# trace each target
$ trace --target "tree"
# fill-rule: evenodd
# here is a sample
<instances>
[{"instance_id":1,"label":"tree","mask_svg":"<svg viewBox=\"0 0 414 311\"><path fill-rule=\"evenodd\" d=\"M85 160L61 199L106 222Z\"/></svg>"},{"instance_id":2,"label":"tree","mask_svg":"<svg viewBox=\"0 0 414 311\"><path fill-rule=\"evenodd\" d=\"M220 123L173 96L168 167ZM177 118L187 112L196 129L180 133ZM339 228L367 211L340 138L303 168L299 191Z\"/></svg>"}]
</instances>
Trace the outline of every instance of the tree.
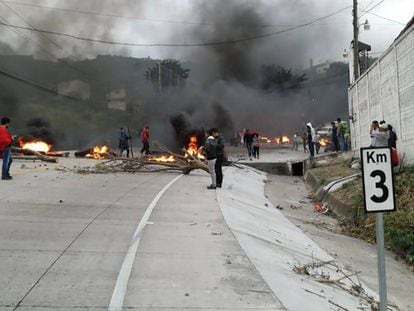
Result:
<instances>
[{"instance_id":1,"label":"tree","mask_svg":"<svg viewBox=\"0 0 414 311\"><path fill-rule=\"evenodd\" d=\"M153 85L160 89L163 89L169 87L182 87L185 85L185 81L189 76L190 69L186 69L181 66L180 61L172 59L167 59L155 64L151 67L145 72L145 78L153 83ZM161 76L161 86L160 83L160 74Z\"/></svg>"},{"instance_id":2,"label":"tree","mask_svg":"<svg viewBox=\"0 0 414 311\"><path fill-rule=\"evenodd\" d=\"M293 74L291 69L286 69L278 65L271 64L273 65L262 65L261 72L261 87L265 90L270 91L274 91L276 90L282 92L294 89L298 89L302 82L306 81L306 74L299 75Z\"/></svg>"}]
</instances>

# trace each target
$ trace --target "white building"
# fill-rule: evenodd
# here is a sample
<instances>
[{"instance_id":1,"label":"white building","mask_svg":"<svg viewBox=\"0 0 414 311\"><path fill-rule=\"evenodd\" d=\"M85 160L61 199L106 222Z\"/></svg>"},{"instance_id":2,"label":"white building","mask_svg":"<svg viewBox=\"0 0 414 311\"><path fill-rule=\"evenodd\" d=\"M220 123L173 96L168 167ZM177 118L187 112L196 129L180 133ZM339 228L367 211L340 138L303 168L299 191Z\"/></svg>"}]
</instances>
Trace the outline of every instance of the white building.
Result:
<instances>
[{"instance_id":1,"label":"white building","mask_svg":"<svg viewBox=\"0 0 414 311\"><path fill-rule=\"evenodd\" d=\"M397 147L399 153L404 154L408 163L414 163L414 17L394 42L380 58L354 83L349 87L349 108L351 136L352 147L357 150L361 147L369 146L370 142L369 130L372 120L384 120L393 126L398 136Z\"/></svg>"}]
</instances>

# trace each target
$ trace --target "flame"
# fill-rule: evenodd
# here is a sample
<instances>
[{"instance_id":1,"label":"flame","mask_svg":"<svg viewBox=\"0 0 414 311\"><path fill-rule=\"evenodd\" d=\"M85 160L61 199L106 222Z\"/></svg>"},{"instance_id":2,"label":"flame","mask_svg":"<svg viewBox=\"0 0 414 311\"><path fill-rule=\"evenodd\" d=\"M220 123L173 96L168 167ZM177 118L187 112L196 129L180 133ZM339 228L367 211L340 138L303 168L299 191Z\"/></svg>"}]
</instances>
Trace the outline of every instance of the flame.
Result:
<instances>
[{"instance_id":1,"label":"flame","mask_svg":"<svg viewBox=\"0 0 414 311\"><path fill-rule=\"evenodd\" d=\"M190 139L189 143L186 150L188 154L189 154L200 159L205 159L204 155L201 152L198 147L198 141L197 136L191 136ZM187 157L188 155L186 154L185 156Z\"/></svg>"},{"instance_id":2,"label":"flame","mask_svg":"<svg viewBox=\"0 0 414 311\"><path fill-rule=\"evenodd\" d=\"M51 145L41 141L37 141L27 142L20 141L20 145L22 149L26 149L39 152L48 153L51 149Z\"/></svg>"},{"instance_id":3,"label":"flame","mask_svg":"<svg viewBox=\"0 0 414 311\"><path fill-rule=\"evenodd\" d=\"M176 160L174 156L172 155L168 156L165 155L158 157L152 157L148 159L151 161L167 163L175 162Z\"/></svg>"},{"instance_id":4,"label":"flame","mask_svg":"<svg viewBox=\"0 0 414 311\"><path fill-rule=\"evenodd\" d=\"M283 144L284 143L289 144L290 142L290 141L289 137L286 136L282 136L281 140Z\"/></svg>"},{"instance_id":5,"label":"flame","mask_svg":"<svg viewBox=\"0 0 414 311\"><path fill-rule=\"evenodd\" d=\"M275 142L278 144L289 144L290 142L290 140L288 136L282 135L284 136L279 136L275 138Z\"/></svg>"},{"instance_id":6,"label":"flame","mask_svg":"<svg viewBox=\"0 0 414 311\"><path fill-rule=\"evenodd\" d=\"M272 140L265 136L260 136L260 140L267 143L271 143L272 141Z\"/></svg>"},{"instance_id":7,"label":"flame","mask_svg":"<svg viewBox=\"0 0 414 311\"><path fill-rule=\"evenodd\" d=\"M85 157L97 159L104 159L105 157L104 155L108 153L109 153L109 147L104 145L105 146L99 147L101 146L95 146L93 149L92 153L86 155Z\"/></svg>"},{"instance_id":8,"label":"flame","mask_svg":"<svg viewBox=\"0 0 414 311\"><path fill-rule=\"evenodd\" d=\"M327 146L328 142L328 140L326 139L320 139L319 144L320 142L320 145L324 147Z\"/></svg>"}]
</instances>

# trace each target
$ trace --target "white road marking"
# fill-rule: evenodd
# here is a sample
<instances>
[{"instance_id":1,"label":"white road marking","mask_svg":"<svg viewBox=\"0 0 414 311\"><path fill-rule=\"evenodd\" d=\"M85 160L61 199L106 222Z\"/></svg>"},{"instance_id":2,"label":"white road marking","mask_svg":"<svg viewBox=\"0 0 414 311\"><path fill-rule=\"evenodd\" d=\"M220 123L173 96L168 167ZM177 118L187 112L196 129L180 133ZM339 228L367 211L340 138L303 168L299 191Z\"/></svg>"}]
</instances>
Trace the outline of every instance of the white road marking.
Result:
<instances>
[{"instance_id":1,"label":"white road marking","mask_svg":"<svg viewBox=\"0 0 414 311\"><path fill-rule=\"evenodd\" d=\"M160 199L164 194L172 185L174 183L184 175L180 175L175 178L164 187L155 197L148 207L139 223L135 232L133 236L132 240L125 257L120 271L117 280L112 296L108 309L110 311L121 311L123 307L124 300L126 293L128 284L136 254L142 235L143 230L149 219L155 207Z\"/></svg>"}]
</instances>

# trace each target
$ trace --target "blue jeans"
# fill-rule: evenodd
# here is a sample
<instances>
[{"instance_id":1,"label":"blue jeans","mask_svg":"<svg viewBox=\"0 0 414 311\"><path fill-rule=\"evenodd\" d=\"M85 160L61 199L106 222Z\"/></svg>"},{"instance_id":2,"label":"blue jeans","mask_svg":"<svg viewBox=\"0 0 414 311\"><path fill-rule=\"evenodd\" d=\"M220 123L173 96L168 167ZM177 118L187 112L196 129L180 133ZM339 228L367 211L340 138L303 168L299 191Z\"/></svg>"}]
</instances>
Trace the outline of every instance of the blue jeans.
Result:
<instances>
[{"instance_id":1,"label":"blue jeans","mask_svg":"<svg viewBox=\"0 0 414 311\"><path fill-rule=\"evenodd\" d=\"M11 164L12 164L11 152L11 148L10 147L6 147L3 151L3 155L2 172L2 177L5 177L10 176L9 172Z\"/></svg>"},{"instance_id":2,"label":"blue jeans","mask_svg":"<svg viewBox=\"0 0 414 311\"><path fill-rule=\"evenodd\" d=\"M341 151L345 151L345 144L344 137L340 135L340 136L337 137L339 145L339 150Z\"/></svg>"},{"instance_id":3,"label":"blue jeans","mask_svg":"<svg viewBox=\"0 0 414 311\"><path fill-rule=\"evenodd\" d=\"M253 155L253 142L247 142L246 144L248 152L249 157L252 157Z\"/></svg>"}]
</instances>

